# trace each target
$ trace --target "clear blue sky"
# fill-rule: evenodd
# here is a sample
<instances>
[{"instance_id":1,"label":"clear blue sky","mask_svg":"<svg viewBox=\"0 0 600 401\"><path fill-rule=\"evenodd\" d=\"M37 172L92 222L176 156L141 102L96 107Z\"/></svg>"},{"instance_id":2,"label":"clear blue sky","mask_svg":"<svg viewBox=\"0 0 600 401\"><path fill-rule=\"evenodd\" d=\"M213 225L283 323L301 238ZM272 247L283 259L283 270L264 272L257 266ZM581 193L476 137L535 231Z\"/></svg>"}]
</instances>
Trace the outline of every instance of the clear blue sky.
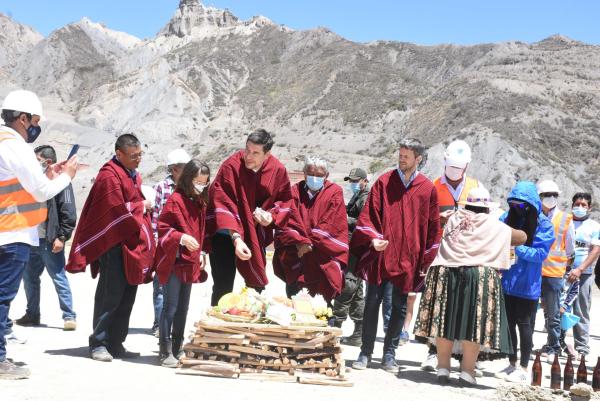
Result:
<instances>
[{"instance_id":1,"label":"clear blue sky","mask_svg":"<svg viewBox=\"0 0 600 401\"><path fill-rule=\"evenodd\" d=\"M589 43L600 44L600 0L373 0L369 1L337 0L210 0L203 4L229 9L240 18L246 19L259 14L295 29L307 29L323 25L351 40L363 42L380 39L395 40L425 44L451 43L468 44L514 40L534 42L556 33ZM112 29L125 31L141 38L152 37L171 18L180 0L0 0L0 12L10 15L18 21L32 26L45 35L57 28L86 16L97 22L102 22Z\"/></svg>"}]
</instances>

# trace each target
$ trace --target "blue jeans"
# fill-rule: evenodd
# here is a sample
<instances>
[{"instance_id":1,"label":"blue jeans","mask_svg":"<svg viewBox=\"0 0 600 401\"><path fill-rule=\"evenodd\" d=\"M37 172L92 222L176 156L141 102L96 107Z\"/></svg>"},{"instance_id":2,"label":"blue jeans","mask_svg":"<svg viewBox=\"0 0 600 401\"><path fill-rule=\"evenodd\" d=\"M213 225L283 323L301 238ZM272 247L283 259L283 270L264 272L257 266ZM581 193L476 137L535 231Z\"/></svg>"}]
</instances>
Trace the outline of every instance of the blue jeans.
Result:
<instances>
[{"instance_id":1,"label":"blue jeans","mask_svg":"<svg viewBox=\"0 0 600 401\"><path fill-rule=\"evenodd\" d=\"M57 253L52 253L52 244L45 239L41 239L38 247L31 247L30 259L23 276L24 287L27 300L27 307L26 312L29 316L39 318L40 314L40 277L45 267L53 283L58 297L63 319L75 319L76 315L73 309L73 301L71 291L65 270L65 257L64 250Z\"/></svg>"},{"instance_id":2,"label":"blue jeans","mask_svg":"<svg viewBox=\"0 0 600 401\"><path fill-rule=\"evenodd\" d=\"M22 243L13 243L0 246L0 363L6 360L6 342L5 337L8 321L8 312L12 301L15 297L18 291L22 276L29 258L30 252L30 245Z\"/></svg>"},{"instance_id":3,"label":"blue jeans","mask_svg":"<svg viewBox=\"0 0 600 401\"><path fill-rule=\"evenodd\" d=\"M560 339L561 330L560 303L561 295L563 287L563 277L542 277L541 293L547 332L547 340L546 347L549 353L561 354Z\"/></svg>"},{"instance_id":4,"label":"blue jeans","mask_svg":"<svg viewBox=\"0 0 600 401\"><path fill-rule=\"evenodd\" d=\"M389 285L385 287L381 307L381 313L382 315L384 332L387 332L387 330L391 316L392 302L392 291L393 285Z\"/></svg>"},{"instance_id":5,"label":"blue jeans","mask_svg":"<svg viewBox=\"0 0 600 401\"><path fill-rule=\"evenodd\" d=\"M159 282L158 276L156 273L153 280L153 296L154 316L154 320L152 328L153 330L159 327L159 323L162 310L163 306L163 301L164 297L163 292L163 286L161 286Z\"/></svg>"},{"instance_id":6,"label":"blue jeans","mask_svg":"<svg viewBox=\"0 0 600 401\"><path fill-rule=\"evenodd\" d=\"M172 341L174 346L173 352L175 355L179 351L184 339L186 322L190 299L192 284L182 283L175 273L171 273L169 280L163 287L164 295L164 305L160 319L160 344L162 345Z\"/></svg>"},{"instance_id":7,"label":"blue jeans","mask_svg":"<svg viewBox=\"0 0 600 401\"><path fill-rule=\"evenodd\" d=\"M395 357L395 352L399 344L400 336L406 314L407 294L401 294L399 289L390 282L385 282L380 285L368 284L365 300L365 306L363 318L363 327L361 353L368 356L372 356L377 331L379 312L379 308L388 291L392 291L391 300L391 310L389 324L384 340L383 353L383 357Z\"/></svg>"}]
</instances>

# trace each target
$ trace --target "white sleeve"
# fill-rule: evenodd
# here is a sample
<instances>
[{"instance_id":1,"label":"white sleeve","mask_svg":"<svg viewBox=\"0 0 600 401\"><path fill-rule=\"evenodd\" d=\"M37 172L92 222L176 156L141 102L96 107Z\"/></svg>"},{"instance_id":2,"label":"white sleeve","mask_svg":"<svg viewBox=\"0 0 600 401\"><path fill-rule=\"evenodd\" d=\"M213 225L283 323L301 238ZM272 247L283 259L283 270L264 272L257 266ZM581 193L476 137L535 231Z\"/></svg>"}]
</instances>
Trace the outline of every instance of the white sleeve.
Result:
<instances>
[{"instance_id":1,"label":"white sleeve","mask_svg":"<svg viewBox=\"0 0 600 401\"><path fill-rule=\"evenodd\" d=\"M38 202L42 202L52 198L66 188L71 181L70 177L67 174L63 173L53 180L48 179L42 170L33 150L24 142L11 140L5 142L2 155L5 166L16 176L23 188L33 196Z\"/></svg>"}]
</instances>

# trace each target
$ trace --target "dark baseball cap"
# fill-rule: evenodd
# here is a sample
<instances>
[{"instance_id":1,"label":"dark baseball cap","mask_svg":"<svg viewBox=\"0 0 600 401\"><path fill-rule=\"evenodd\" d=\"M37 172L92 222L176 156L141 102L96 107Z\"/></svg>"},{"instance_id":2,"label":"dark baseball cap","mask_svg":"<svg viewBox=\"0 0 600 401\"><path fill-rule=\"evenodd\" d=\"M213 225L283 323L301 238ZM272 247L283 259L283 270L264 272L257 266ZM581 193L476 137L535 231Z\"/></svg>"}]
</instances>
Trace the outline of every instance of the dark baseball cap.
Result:
<instances>
[{"instance_id":1,"label":"dark baseball cap","mask_svg":"<svg viewBox=\"0 0 600 401\"><path fill-rule=\"evenodd\" d=\"M344 178L344 181L352 180L367 179L367 175L366 171L360 168L354 168L350 171L349 175Z\"/></svg>"}]
</instances>

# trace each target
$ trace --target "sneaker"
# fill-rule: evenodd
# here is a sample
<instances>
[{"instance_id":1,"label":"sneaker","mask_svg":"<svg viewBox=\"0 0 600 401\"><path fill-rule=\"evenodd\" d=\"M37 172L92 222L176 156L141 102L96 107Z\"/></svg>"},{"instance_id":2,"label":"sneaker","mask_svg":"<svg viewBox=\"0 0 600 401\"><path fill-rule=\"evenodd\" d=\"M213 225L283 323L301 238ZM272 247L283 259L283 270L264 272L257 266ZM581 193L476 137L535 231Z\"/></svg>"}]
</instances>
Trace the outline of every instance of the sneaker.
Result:
<instances>
[{"instance_id":1,"label":"sneaker","mask_svg":"<svg viewBox=\"0 0 600 401\"><path fill-rule=\"evenodd\" d=\"M383 361L381 366L384 371L395 374L399 372L399 365L397 364L394 356L388 355L390 356L385 356L383 357Z\"/></svg>"},{"instance_id":2,"label":"sneaker","mask_svg":"<svg viewBox=\"0 0 600 401\"><path fill-rule=\"evenodd\" d=\"M409 332L405 330L401 330L403 331L400 333L399 345L403 345L409 342L410 338Z\"/></svg>"},{"instance_id":3,"label":"sneaker","mask_svg":"<svg viewBox=\"0 0 600 401\"><path fill-rule=\"evenodd\" d=\"M475 378L468 373L464 371L460 373L459 378L459 385L463 386L464 387L472 387L477 385L477 382Z\"/></svg>"},{"instance_id":4,"label":"sneaker","mask_svg":"<svg viewBox=\"0 0 600 401\"><path fill-rule=\"evenodd\" d=\"M64 321L63 330L66 331L72 331L76 330L77 326L77 323L75 319L65 319Z\"/></svg>"},{"instance_id":5,"label":"sneaker","mask_svg":"<svg viewBox=\"0 0 600 401\"><path fill-rule=\"evenodd\" d=\"M506 380L506 378L516 370L516 367L511 365L508 366L494 375L497 378L502 380Z\"/></svg>"},{"instance_id":6,"label":"sneaker","mask_svg":"<svg viewBox=\"0 0 600 401\"><path fill-rule=\"evenodd\" d=\"M529 382L529 375L527 371L520 368L515 368L513 372L508 375L505 380L512 383L523 384L528 384Z\"/></svg>"},{"instance_id":7,"label":"sneaker","mask_svg":"<svg viewBox=\"0 0 600 401\"><path fill-rule=\"evenodd\" d=\"M26 343L28 341L25 339L17 337L14 333L14 331L12 331L4 337L7 343L21 345Z\"/></svg>"},{"instance_id":8,"label":"sneaker","mask_svg":"<svg viewBox=\"0 0 600 401\"><path fill-rule=\"evenodd\" d=\"M25 379L29 377L30 373L29 369L24 367L18 366L8 360L3 360L5 361L0 362L0 379L13 380L21 379Z\"/></svg>"},{"instance_id":9,"label":"sneaker","mask_svg":"<svg viewBox=\"0 0 600 401\"><path fill-rule=\"evenodd\" d=\"M16 320L15 321L16 324L22 326L29 326L33 327L40 326L40 316L35 317L35 316L30 315L26 312L22 317Z\"/></svg>"},{"instance_id":10,"label":"sneaker","mask_svg":"<svg viewBox=\"0 0 600 401\"><path fill-rule=\"evenodd\" d=\"M352 363L352 368L356 370L363 370L367 369L371 361L371 356L366 355L361 352L358 357L356 361Z\"/></svg>"},{"instance_id":11,"label":"sneaker","mask_svg":"<svg viewBox=\"0 0 600 401\"><path fill-rule=\"evenodd\" d=\"M99 346L90 351L90 355L91 359L98 361L105 362L112 362L113 358L113 357L104 346Z\"/></svg>"},{"instance_id":12,"label":"sneaker","mask_svg":"<svg viewBox=\"0 0 600 401\"><path fill-rule=\"evenodd\" d=\"M475 367L474 372L475 370L475 377L483 377L483 366L481 362L480 361L476 361Z\"/></svg>"},{"instance_id":13,"label":"sneaker","mask_svg":"<svg viewBox=\"0 0 600 401\"><path fill-rule=\"evenodd\" d=\"M438 362L437 358L437 354L429 354L426 359L421 365L421 370L432 372L436 372Z\"/></svg>"},{"instance_id":14,"label":"sneaker","mask_svg":"<svg viewBox=\"0 0 600 401\"><path fill-rule=\"evenodd\" d=\"M439 384L445 385L449 383L450 377L450 372L448 369L444 368L439 368L437 371L437 379Z\"/></svg>"}]
</instances>

